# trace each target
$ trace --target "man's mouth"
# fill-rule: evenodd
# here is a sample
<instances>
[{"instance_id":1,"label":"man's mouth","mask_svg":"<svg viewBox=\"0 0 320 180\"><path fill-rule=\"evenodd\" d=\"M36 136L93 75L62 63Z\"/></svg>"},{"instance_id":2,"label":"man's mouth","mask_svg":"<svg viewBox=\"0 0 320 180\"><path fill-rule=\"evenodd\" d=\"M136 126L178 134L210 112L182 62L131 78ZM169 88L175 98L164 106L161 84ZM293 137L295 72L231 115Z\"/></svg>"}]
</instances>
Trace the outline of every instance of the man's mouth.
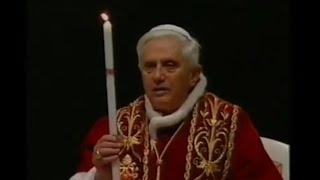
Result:
<instances>
[{"instance_id":1,"label":"man's mouth","mask_svg":"<svg viewBox=\"0 0 320 180\"><path fill-rule=\"evenodd\" d=\"M169 92L169 88L161 87L155 87L157 88L153 88L152 92L153 92L155 96L162 96Z\"/></svg>"}]
</instances>

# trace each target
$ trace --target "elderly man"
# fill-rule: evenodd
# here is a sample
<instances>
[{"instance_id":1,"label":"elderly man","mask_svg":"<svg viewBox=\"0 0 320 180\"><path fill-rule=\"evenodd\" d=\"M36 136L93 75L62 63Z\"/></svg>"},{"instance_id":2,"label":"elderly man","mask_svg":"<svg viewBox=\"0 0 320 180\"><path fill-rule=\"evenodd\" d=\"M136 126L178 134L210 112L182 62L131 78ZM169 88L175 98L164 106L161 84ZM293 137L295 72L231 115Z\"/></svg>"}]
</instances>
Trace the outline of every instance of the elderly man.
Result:
<instances>
[{"instance_id":1,"label":"elderly man","mask_svg":"<svg viewBox=\"0 0 320 180\"><path fill-rule=\"evenodd\" d=\"M280 174L265 151L261 142L259 134L250 121L248 114L238 106L232 104L205 90L207 82L199 62L199 53L200 45L187 31L174 25L166 25L156 26L141 37L137 45L139 63L145 94L127 106L118 110L117 116L118 132L120 136L114 136L107 133L106 118L97 121L86 138L82 155L83 158L78 172L70 179L88 179L101 180L111 179L111 161L120 160L120 169L121 179L153 179L157 180L208 179L218 180L223 179L246 180L278 180L282 179Z\"/></svg>"}]
</instances>

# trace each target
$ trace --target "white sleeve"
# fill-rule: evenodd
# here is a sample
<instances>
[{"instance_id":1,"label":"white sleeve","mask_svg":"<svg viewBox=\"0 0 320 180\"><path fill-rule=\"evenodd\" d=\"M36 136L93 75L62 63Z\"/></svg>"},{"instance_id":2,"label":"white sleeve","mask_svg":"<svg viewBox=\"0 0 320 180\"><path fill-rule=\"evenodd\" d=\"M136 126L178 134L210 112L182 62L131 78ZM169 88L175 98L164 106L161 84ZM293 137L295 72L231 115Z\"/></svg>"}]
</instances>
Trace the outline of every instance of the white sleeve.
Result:
<instances>
[{"instance_id":1,"label":"white sleeve","mask_svg":"<svg viewBox=\"0 0 320 180\"><path fill-rule=\"evenodd\" d=\"M94 180L95 175L96 171L96 169L97 168L93 167L87 172L79 172L73 175L69 180Z\"/></svg>"}]
</instances>

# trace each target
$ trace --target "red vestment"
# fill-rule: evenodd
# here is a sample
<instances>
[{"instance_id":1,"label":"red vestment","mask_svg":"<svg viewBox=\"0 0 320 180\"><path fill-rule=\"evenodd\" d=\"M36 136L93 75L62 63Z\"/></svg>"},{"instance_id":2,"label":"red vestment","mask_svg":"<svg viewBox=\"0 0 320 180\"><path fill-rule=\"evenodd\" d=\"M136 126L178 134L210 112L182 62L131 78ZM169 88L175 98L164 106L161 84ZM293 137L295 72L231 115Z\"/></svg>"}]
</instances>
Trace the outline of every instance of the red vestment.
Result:
<instances>
[{"instance_id":1,"label":"red vestment","mask_svg":"<svg viewBox=\"0 0 320 180\"><path fill-rule=\"evenodd\" d=\"M123 179L156 179L158 173L161 180L204 179L248 180L278 180L282 179L280 174L264 149L258 133L251 122L247 113L239 107L220 99L216 96L210 93L206 93L198 102L188 117L183 120L183 124L179 124L174 127L158 130L158 139L156 145L159 156L179 125L182 126L166 149L161 162L157 161L156 151L152 148L148 127L149 121L145 113L144 100L142 97L128 106L121 109L117 115L118 132L125 137L124 146L120 154L121 167L120 171ZM82 160L78 171L87 171L93 167L91 160L92 150L96 142L100 137L108 132L107 121L106 116L97 121L90 131L83 144ZM161 164L159 168L157 172L157 164Z\"/></svg>"}]
</instances>

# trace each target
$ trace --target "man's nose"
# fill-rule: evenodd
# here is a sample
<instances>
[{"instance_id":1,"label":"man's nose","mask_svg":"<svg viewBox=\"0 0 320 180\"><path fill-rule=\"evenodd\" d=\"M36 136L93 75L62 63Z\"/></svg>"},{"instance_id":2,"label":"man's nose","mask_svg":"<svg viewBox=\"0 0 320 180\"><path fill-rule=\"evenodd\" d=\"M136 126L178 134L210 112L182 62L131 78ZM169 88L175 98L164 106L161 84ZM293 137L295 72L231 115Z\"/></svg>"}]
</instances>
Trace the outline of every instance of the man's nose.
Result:
<instances>
[{"instance_id":1,"label":"man's nose","mask_svg":"<svg viewBox=\"0 0 320 180\"><path fill-rule=\"evenodd\" d=\"M163 69L160 65L158 65L155 70L154 75L155 76L153 76L155 81L158 82L162 82L164 80L164 76Z\"/></svg>"}]
</instances>

